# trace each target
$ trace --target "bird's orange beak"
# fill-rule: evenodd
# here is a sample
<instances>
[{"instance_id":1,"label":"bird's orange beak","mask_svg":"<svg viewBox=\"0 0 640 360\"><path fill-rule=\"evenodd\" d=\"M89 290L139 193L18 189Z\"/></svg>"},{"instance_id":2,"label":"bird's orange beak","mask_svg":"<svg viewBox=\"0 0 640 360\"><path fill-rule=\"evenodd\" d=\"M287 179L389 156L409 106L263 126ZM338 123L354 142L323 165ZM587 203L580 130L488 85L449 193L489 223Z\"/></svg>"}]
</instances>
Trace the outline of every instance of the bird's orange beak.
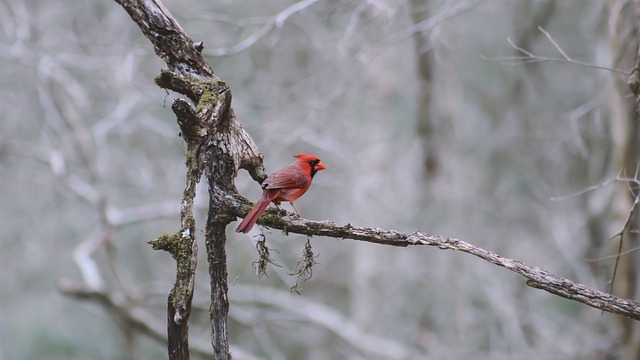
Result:
<instances>
[{"instance_id":1,"label":"bird's orange beak","mask_svg":"<svg viewBox=\"0 0 640 360\"><path fill-rule=\"evenodd\" d=\"M326 168L326 167L321 161L317 163L315 167L316 171L321 170L327 169Z\"/></svg>"}]
</instances>

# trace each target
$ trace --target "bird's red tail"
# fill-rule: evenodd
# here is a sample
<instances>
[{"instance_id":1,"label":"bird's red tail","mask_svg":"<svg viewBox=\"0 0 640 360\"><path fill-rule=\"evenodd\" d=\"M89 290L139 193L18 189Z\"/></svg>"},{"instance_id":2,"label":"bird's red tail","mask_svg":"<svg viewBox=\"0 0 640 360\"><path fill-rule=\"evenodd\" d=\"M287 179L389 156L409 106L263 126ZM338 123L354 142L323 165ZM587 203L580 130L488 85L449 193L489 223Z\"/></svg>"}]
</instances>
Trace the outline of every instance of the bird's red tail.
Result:
<instances>
[{"instance_id":1,"label":"bird's red tail","mask_svg":"<svg viewBox=\"0 0 640 360\"><path fill-rule=\"evenodd\" d=\"M255 205L253 209L246 215L242 221L238 226L235 231L239 233L248 233L268 206L272 199L265 199L264 197L258 201Z\"/></svg>"}]
</instances>

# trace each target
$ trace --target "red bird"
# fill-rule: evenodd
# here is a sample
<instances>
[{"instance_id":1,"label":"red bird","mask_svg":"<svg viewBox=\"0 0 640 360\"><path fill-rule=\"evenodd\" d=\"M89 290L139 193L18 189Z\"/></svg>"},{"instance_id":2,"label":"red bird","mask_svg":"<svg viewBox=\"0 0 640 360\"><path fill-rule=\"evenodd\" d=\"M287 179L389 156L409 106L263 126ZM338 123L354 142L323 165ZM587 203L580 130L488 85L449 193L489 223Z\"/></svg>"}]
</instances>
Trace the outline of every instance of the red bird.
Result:
<instances>
[{"instance_id":1,"label":"red bird","mask_svg":"<svg viewBox=\"0 0 640 360\"><path fill-rule=\"evenodd\" d=\"M312 179L317 171L326 169L326 167L316 156L308 154L301 154L294 156L298 159L293 163L285 167L278 170L269 176L262 184L263 194L260 200L256 203L254 207L244 218L235 231L239 233L248 233L268 206L271 201L278 207L281 201L289 201L295 212L299 216L297 209L294 206L294 202L306 192L312 183Z\"/></svg>"}]
</instances>

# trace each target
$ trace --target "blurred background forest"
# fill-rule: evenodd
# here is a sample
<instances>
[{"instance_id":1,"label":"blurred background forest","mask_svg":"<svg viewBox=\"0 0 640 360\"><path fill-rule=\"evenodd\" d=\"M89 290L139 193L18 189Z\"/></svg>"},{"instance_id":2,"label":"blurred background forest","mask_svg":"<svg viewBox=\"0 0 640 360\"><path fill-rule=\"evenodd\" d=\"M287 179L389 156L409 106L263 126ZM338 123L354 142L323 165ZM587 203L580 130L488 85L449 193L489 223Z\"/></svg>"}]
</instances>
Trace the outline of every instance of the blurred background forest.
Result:
<instances>
[{"instance_id":1,"label":"blurred background forest","mask_svg":"<svg viewBox=\"0 0 640 360\"><path fill-rule=\"evenodd\" d=\"M316 153L329 168L316 176L312 189L295 204L305 218L449 235L606 292L619 242L609 239L620 231L631 205L628 183L613 183L576 196L568 196L621 175L632 176L640 157L631 124L637 124L633 97L626 85L628 75L559 61L495 60L523 55L507 41L540 57L563 58L541 26L572 60L631 72L637 51L637 21L631 1L465 0L228 1L166 0L166 6L195 41L203 41L208 62L230 86L237 117L263 152L268 172L290 163L295 153ZM185 149L170 104L173 97L152 82L164 65L124 10L113 1L0 0L0 180L2 199L0 210L0 359L165 359L167 347L153 334L165 334L166 297L174 279L174 262L167 253L152 250L147 241L179 229L179 203L183 190ZM633 323L526 286L521 277L468 255L429 248L399 248L322 238L310 239L318 262L308 282L291 276L307 238L265 230L276 263L261 280L253 270L256 238L232 233L235 223L229 227L230 340L235 359L637 359L640 334ZM209 351L209 291L205 252L201 251L190 334L195 356ZM635 252L623 258L615 293L635 298ZM91 289L113 302L83 301L64 295L59 288ZM261 193L259 186L243 171L237 179L238 190L254 202ZM117 318L117 305L145 320L150 329L141 329ZM198 225L203 230L207 199L203 183L198 196ZM302 296L288 291L298 281ZM627 234L631 249L638 234Z\"/></svg>"}]
</instances>

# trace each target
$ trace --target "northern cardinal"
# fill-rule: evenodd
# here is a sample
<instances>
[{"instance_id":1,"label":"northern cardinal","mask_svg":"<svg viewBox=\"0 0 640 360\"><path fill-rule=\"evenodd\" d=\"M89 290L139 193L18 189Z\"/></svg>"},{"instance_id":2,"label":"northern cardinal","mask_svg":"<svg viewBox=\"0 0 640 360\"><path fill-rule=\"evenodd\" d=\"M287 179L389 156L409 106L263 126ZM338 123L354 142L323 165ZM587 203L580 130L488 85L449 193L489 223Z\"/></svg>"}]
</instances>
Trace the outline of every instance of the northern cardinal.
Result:
<instances>
[{"instance_id":1,"label":"northern cardinal","mask_svg":"<svg viewBox=\"0 0 640 360\"><path fill-rule=\"evenodd\" d=\"M281 201L288 201L293 208L297 216L299 216L298 212L294 205L294 201L300 197L308 190L317 171L326 169L326 167L316 156L309 154L294 155L298 159L293 163L276 171L272 174L262 183L263 193L261 198L238 226L235 231L239 233L248 233L268 206L271 201L278 207Z\"/></svg>"}]
</instances>

